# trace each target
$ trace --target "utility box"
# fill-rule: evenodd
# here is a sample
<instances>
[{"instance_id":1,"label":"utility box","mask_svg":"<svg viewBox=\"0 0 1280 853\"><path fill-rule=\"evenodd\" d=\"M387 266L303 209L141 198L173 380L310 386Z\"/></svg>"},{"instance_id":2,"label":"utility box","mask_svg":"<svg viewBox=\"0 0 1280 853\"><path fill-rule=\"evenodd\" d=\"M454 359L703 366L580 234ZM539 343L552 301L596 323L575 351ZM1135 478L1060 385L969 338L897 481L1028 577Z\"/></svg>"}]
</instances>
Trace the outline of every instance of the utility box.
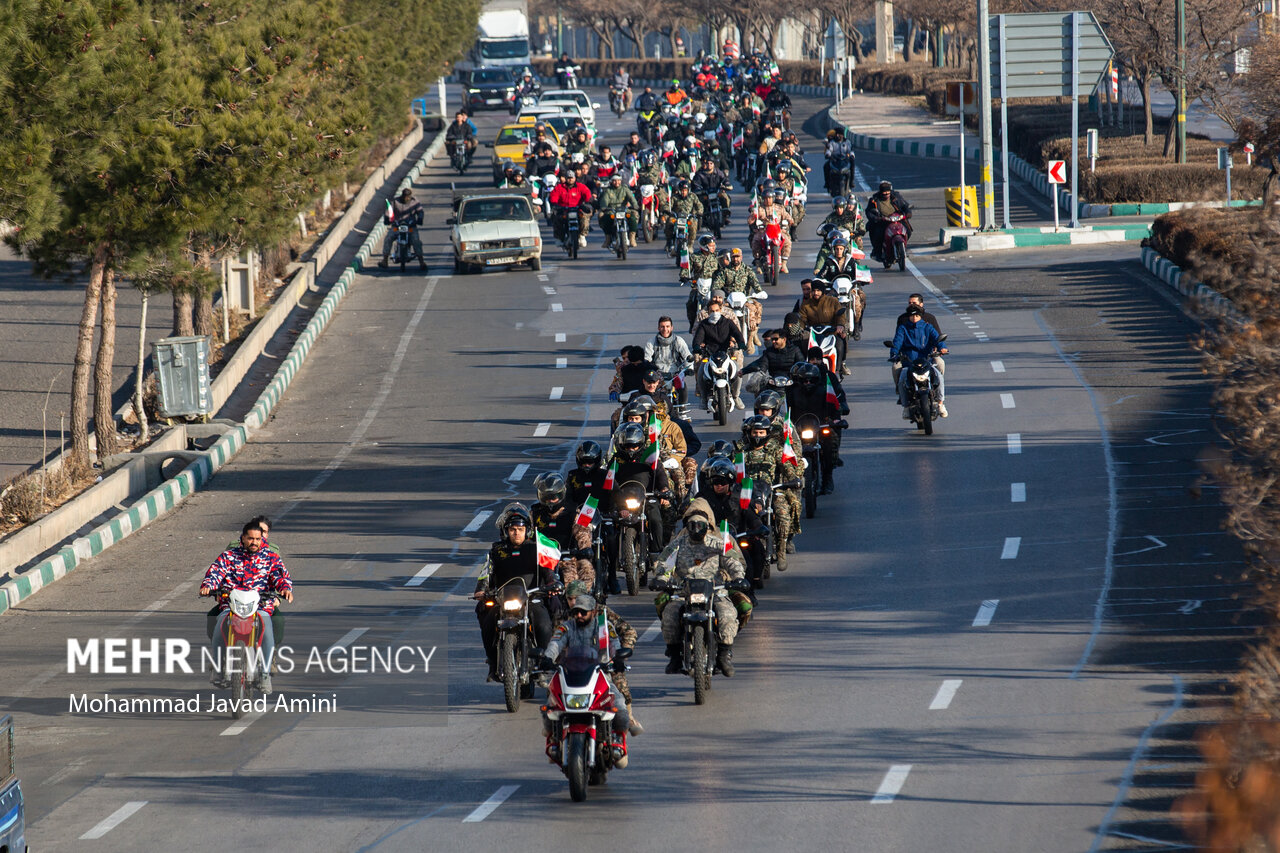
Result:
<instances>
[{"instance_id":1,"label":"utility box","mask_svg":"<svg viewBox=\"0 0 1280 853\"><path fill-rule=\"evenodd\" d=\"M211 414L212 400L209 373L210 339L205 336L186 336L161 339L153 344L153 356L158 376L160 415L169 418L206 416Z\"/></svg>"}]
</instances>

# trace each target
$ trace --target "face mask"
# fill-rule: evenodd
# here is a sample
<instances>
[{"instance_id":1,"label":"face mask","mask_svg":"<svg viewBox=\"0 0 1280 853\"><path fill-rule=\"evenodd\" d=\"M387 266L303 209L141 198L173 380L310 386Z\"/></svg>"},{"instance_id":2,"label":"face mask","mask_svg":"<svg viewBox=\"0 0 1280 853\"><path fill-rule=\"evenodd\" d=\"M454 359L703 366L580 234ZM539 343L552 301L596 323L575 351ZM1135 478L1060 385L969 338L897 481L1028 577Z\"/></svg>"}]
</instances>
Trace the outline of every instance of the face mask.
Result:
<instances>
[{"instance_id":1,"label":"face mask","mask_svg":"<svg viewBox=\"0 0 1280 853\"><path fill-rule=\"evenodd\" d=\"M704 539L708 531L709 527L706 522L700 521L692 521L688 526L688 530L691 538L697 541Z\"/></svg>"},{"instance_id":2,"label":"face mask","mask_svg":"<svg viewBox=\"0 0 1280 853\"><path fill-rule=\"evenodd\" d=\"M721 316L721 312L717 310L711 310L708 315L708 321L712 323L716 323L720 320Z\"/></svg>"}]
</instances>

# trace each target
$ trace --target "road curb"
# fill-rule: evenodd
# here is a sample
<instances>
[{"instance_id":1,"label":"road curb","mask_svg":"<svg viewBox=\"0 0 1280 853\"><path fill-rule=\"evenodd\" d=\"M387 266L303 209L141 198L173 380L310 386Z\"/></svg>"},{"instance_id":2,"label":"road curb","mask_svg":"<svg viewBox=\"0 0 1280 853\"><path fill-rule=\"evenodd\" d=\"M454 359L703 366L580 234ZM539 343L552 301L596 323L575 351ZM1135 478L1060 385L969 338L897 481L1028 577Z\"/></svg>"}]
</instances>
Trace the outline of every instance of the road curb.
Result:
<instances>
[{"instance_id":1,"label":"road curb","mask_svg":"<svg viewBox=\"0 0 1280 853\"><path fill-rule=\"evenodd\" d=\"M1141 253L1141 263L1156 278L1188 299L1193 299L1211 306L1240 323L1243 319L1234 305L1221 294L1196 280L1187 272L1152 248L1143 246Z\"/></svg>"},{"instance_id":2,"label":"road curb","mask_svg":"<svg viewBox=\"0 0 1280 853\"><path fill-rule=\"evenodd\" d=\"M141 497L125 511L83 536L74 539L55 554L0 587L0 614L77 568L83 561L100 554L112 545L173 510L191 495L203 488L245 445L253 432L265 424L301 367L316 340L325 329L363 264L376 249L387 228L380 219L357 251L355 259L341 274L246 417L245 422L231 427L199 459L187 466L177 475ZM444 146L444 133L439 134L399 184L399 188L409 187Z\"/></svg>"},{"instance_id":3,"label":"road curb","mask_svg":"<svg viewBox=\"0 0 1280 853\"><path fill-rule=\"evenodd\" d=\"M951 236L951 249L957 251L985 251L1018 248L1069 245L1084 245L1139 240L1150 236L1150 224L1139 224L1081 230L1061 230L1055 233L1052 229L999 232L982 232L966 235Z\"/></svg>"}]
</instances>

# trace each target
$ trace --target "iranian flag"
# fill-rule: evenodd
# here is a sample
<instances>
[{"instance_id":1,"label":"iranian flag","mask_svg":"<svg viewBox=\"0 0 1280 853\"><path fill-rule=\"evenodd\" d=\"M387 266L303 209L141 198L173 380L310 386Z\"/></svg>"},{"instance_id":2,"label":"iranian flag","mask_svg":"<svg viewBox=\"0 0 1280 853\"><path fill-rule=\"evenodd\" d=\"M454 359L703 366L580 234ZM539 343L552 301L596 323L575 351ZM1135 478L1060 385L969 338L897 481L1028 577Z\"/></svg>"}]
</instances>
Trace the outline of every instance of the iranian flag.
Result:
<instances>
[{"instance_id":1,"label":"iranian flag","mask_svg":"<svg viewBox=\"0 0 1280 853\"><path fill-rule=\"evenodd\" d=\"M754 482L753 478L747 477L742 480L739 501L741 509L748 509L753 495L753 490Z\"/></svg>"},{"instance_id":2,"label":"iranian flag","mask_svg":"<svg viewBox=\"0 0 1280 853\"><path fill-rule=\"evenodd\" d=\"M575 520L575 524L581 526L589 526L592 522L595 516L598 506L598 499L594 496L589 496L581 508Z\"/></svg>"},{"instance_id":3,"label":"iranian flag","mask_svg":"<svg viewBox=\"0 0 1280 853\"><path fill-rule=\"evenodd\" d=\"M745 141L744 136L744 127L739 126L732 140L732 146L734 150L741 149L744 145Z\"/></svg>"},{"instance_id":4,"label":"iranian flag","mask_svg":"<svg viewBox=\"0 0 1280 853\"><path fill-rule=\"evenodd\" d=\"M734 544L734 538L731 534L727 519L720 522L720 529L722 536L722 553L727 554L731 552Z\"/></svg>"},{"instance_id":5,"label":"iranian flag","mask_svg":"<svg viewBox=\"0 0 1280 853\"><path fill-rule=\"evenodd\" d=\"M782 462L792 464L798 464L799 460L799 455L796 450L794 443L795 439L795 430L788 413L784 420L784 430L782 450Z\"/></svg>"},{"instance_id":6,"label":"iranian flag","mask_svg":"<svg viewBox=\"0 0 1280 853\"><path fill-rule=\"evenodd\" d=\"M647 446L646 451L645 460L652 469L656 471L660 464L660 445L656 438L651 438Z\"/></svg>"},{"instance_id":7,"label":"iranian flag","mask_svg":"<svg viewBox=\"0 0 1280 853\"><path fill-rule=\"evenodd\" d=\"M679 251L679 267L681 271L687 271L691 268L690 259L687 243L681 243Z\"/></svg>"},{"instance_id":8,"label":"iranian flag","mask_svg":"<svg viewBox=\"0 0 1280 853\"><path fill-rule=\"evenodd\" d=\"M602 660L607 660L609 656L609 636L607 619L604 605L598 608L597 622L598 640L598 646L600 654Z\"/></svg>"},{"instance_id":9,"label":"iranian flag","mask_svg":"<svg viewBox=\"0 0 1280 853\"><path fill-rule=\"evenodd\" d=\"M651 411L647 425L647 438L649 443L652 444L659 442L660 433L661 429L660 422L655 412Z\"/></svg>"},{"instance_id":10,"label":"iranian flag","mask_svg":"<svg viewBox=\"0 0 1280 853\"><path fill-rule=\"evenodd\" d=\"M389 198L386 202L386 207L385 218L388 223L394 222L394 208Z\"/></svg>"},{"instance_id":11,"label":"iranian flag","mask_svg":"<svg viewBox=\"0 0 1280 853\"><path fill-rule=\"evenodd\" d=\"M827 404L831 406L838 406L838 396L833 383L831 374L829 373L826 378L826 390L825 395Z\"/></svg>"},{"instance_id":12,"label":"iranian flag","mask_svg":"<svg viewBox=\"0 0 1280 853\"><path fill-rule=\"evenodd\" d=\"M540 568L554 570L560 561L561 553L557 542L544 534L540 531L536 531L537 561Z\"/></svg>"},{"instance_id":13,"label":"iranian flag","mask_svg":"<svg viewBox=\"0 0 1280 853\"><path fill-rule=\"evenodd\" d=\"M811 348L819 346L817 337L815 331L810 327L809 332L808 344L807 347Z\"/></svg>"},{"instance_id":14,"label":"iranian flag","mask_svg":"<svg viewBox=\"0 0 1280 853\"><path fill-rule=\"evenodd\" d=\"M734 456L734 462L736 478L734 482L739 483L743 482L745 475L745 461L743 452L737 452Z\"/></svg>"},{"instance_id":15,"label":"iranian flag","mask_svg":"<svg viewBox=\"0 0 1280 853\"><path fill-rule=\"evenodd\" d=\"M616 458L611 462L602 488L607 491L614 489L617 472L617 461Z\"/></svg>"}]
</instances>

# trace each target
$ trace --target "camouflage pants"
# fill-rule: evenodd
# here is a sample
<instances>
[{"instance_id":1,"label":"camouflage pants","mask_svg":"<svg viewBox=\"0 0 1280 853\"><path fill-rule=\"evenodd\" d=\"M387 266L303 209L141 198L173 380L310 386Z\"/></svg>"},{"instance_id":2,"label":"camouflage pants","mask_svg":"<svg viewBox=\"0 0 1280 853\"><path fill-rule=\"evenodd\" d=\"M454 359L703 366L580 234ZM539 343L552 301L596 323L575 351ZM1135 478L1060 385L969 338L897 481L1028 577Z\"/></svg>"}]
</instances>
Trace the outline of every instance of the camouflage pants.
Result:
<instances>
[{"instance_id":1,"label":"camouflage pants","mask_svg":"<svg viewBox=\"0 0 1280 853\"><path fill-rule=\"evenodd\" d=\"M774 520L775 542L780 542L785 538L790 538L800 532L800 521L802 506L799 492L794 489L778 489L774 496Z\"/></svg>"},{"instance_id":2,"label":"camouflage pants","mask_svg":"<svg viewBox=\"0 0 1280 853\"><path fill-rule=\"evenodd\" d=\"M595 580L594 569L591 560L584 558L565 558L560 561L559 568L563 581L566 586L576 580L580 580L593 585ZM573 544L575 549L589 549L592 544L592 536L590 528L575 524L573 528Z\"/></svg>"},{"instance_id":3,"label":"camouflage pants","mask_svg":"<svg viewBox=\"0 0 1280 853\"><path fill-rule=\"evenodd\" d=\"M717 596L713 605L717 622L718 640L722 645L732 645L739 629L738 611L728 599ZM664 642L668 645L679 643L681 638L680 623L680 607L668 604L662 611L661 617Z\"/></svg>"}]
</instances>

